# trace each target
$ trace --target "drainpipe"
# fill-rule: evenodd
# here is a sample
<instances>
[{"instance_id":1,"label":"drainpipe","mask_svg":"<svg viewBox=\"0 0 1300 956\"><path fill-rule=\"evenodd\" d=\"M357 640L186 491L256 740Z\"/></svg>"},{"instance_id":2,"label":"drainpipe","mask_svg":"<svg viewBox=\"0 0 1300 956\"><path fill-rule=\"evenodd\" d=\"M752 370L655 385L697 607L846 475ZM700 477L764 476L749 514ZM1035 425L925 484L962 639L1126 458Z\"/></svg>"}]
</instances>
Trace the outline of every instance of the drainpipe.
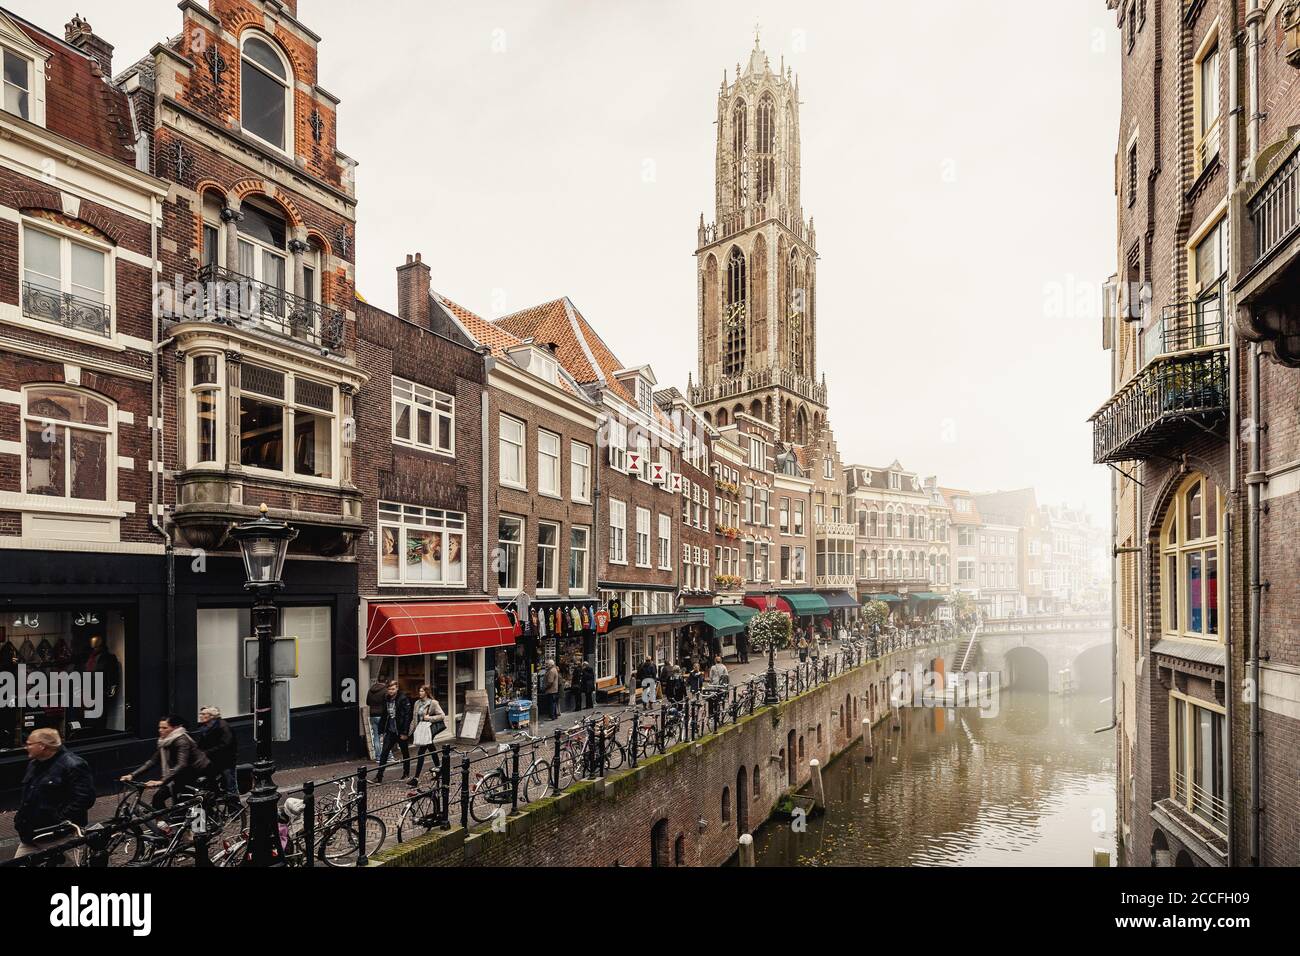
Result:
<instances>
[{"instance_id":1,"label":"drainpipe","mask_svg":"<svg viewBox=\"0 0 1300 956\"><path fill-rule=\"evenodd\" d=\"M1247 57L1249 112L1247 127L1248 137L1248 163L1253 164L1259 152L1259 134L1261 114L1259 107L1259 81L1258 50L1261 43L1260 26L1264 18L1264 11L1260 8L1259 0L1249 0L1246 21L1248 30Z\"/></svg>"},{"instance_id":2,"label":"drainpipe","mask_svg":"<svg viewBox=\"0 0 1300 956\"><path fill-rule=\"evenodd\" d=\"M161 270L161 262L159 256L158 230L161 219L161 205L156 197L151 197L151 225L150 232L152 281L155 285L151 295L151 320L153 349L151 354L150 457L150 527L163 538L166 589L164 622L166 655L165 670L167 677L167 705L169 713L176 711L175 646L175 557L172 533L159 522L160 490L163 467L159 457L163 419L160 407L159 354L172 340L161 341L161 315L157 286Z\"/></svg>"},{"instance_id":3,"label":"drainpipe","mask_svg":"<svg viewBox=\"0 0 1300 956\"><path fill-rule=\"evenodd\" d=\"M1225 692L1226 722L1230 741L1235 711L1234 697L1233 632L1231 622L1232 574L1223 574L1221 624L1223 631L1225 647ZM1226 803L1228 866L1235 867L1237 859L1237 842L1234 835L1234 810L1232 761L1230 752L1225 764L1225 793ZM1226 509L1223 516L1226 554L1230 564L1233 551L1233 512Z\"/></svg>"},{"instance_id":4,"label":"drainpipe","mask_svg":"<svg viewBox=\"0 0 1300 956\"><path fill-rule=\"evenodd\" d=\"M1250 470L1245 479L1249 491L1250 535L1250 626L1246 662L1252 687L1249 716L1249 771L1250 807L1249 830L1249 866L1259 866L1259 851L1261 800L1260 795L1259 708L1260 615L1264 585L1260 571L1261 487L1267 480L1262 471L1261 445L1263 426L1260 420L1260 378L1261 350L1258 342L1250 345L1250 406L1254 432L1250 447Z\"/></svg>"},{"instance_id":5,"label":"drainpipe","mask_svg":"<svg viewBox=\"0 0 1300 956\"><path fill-rule=\"evenodd\" d=\"M1235 38L1229 50L1229 106L1227 175L1229 198L1227 216L1229 236L1235 236L1238 217L1236 198L1241 173L1239 132L1240 98L1240 55ZM1235 326L1235 303L1230 292L1225 305L1224 332L1229 338L1229 494L1235 502L1238 486L1238 456L1240 452L1239 352ZM1233 654L1234 630L1232 626L1232 573L1222 575L1222 608L1221 621L1225 650L1225 699L1226 721L1230 741L1236 710ZM1233 792L1233 762L1230 754L1225 763L1225 783L1228 867L1237 866L1238 848L1235 833L1235 802ZM1234 509L1225 509L1222 519L1224 525L1225 551L1230 567L1234 534ZM1231 7L1229 36L1237 35L1236 4Z\"/></svg>"},{"instance_id":6,"label":"drainpipe","mask_svg":"<svg viewBox=\"0 0 1300 956\"><path fill-rule=\"evenodd\" d=\"M1238 49L1234 42L1229 53L1229 100L1228 147L1229 159L1227 166L1229 203L1227 215L1229 236L1235 236L1236 204L1235 199L1240 177L1238 116L1241 111L1240 103ZM1226 307L1224 319L1224 332L1228 335L1229 353L1229 489L1233 495L1238 489L1239 410L1238 394L1239 358L1237 338L1235 334L1235 308Z\"/></svg>"}]
</instances>

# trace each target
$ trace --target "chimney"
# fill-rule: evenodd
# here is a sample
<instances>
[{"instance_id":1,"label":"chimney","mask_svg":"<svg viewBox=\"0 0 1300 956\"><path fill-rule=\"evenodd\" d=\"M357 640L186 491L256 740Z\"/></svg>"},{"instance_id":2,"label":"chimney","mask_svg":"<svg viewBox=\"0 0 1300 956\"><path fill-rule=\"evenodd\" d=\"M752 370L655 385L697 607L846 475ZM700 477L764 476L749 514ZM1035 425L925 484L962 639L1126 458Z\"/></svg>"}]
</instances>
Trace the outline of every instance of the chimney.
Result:
<instances>
[{"instance_id":1,"label":"chimney","mask_svg":"<svg viewBox=\"0 0 1300 956\"><path fill-rule=\"evenodd\" d=\"M90 57L98 65L99 75L112 79L112 64L113 46L94 34L92 26L77 13L72 20L65 25L65 38L67 42Z\"/></svg>"},{"instance_id":2,"label":"chimney","mask_svg":"<svg viewBox=\"0 0 1300 956\"><path fill-rule=\"evenodd\" d=\"M428 329L430 323L430 291L431 271L429 266L422 262L421 254L417 252L414 256L407 254L406 263L397 267L398 279L398 317Z\"/></svg>"}]
</instances>

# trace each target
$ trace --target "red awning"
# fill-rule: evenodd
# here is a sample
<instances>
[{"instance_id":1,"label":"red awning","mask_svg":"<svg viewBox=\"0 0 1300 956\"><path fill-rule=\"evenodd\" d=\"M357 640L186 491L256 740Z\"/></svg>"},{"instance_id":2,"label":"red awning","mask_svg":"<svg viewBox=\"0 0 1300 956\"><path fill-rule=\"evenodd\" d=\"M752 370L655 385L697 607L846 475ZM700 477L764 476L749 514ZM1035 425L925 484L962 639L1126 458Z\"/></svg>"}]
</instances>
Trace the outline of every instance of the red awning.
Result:
<instances>
[{"instance_id":1,"label":"red awning","mask_svg":"<svg viewBox=\"0 0 1300 956\"><path fill-rule=\"evenodd\" d=\"M767 610L766 596L751 596L744 597L744 604L763 612ZM775 600L774 609L785 613L793 618L795 615L789 603L783 598L778 595Z\"/></svg>"},{"instance_id":2,"label":"red awning","mask_svg":"<svg viewBox=\"0 0 1300 956\"><path fill-rule=\"evenodd\" d=\"M373 604L369 606L366 651L368 655L385 656L406 656L513 645L515 641L515 628L507 614L495 604L488 602Z\"/></svg>"}]
</instances>

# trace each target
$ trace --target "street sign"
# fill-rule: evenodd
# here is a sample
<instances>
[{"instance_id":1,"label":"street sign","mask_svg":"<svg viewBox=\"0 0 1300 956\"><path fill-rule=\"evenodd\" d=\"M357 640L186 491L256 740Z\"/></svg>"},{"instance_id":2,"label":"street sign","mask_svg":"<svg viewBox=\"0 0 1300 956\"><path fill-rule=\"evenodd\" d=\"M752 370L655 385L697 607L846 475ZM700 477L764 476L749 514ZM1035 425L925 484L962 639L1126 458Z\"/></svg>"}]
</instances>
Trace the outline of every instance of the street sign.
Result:
<instances>
[{"instance_id":1,"label":"street sign","mask_svg":"<svg viewBox=\"0 0 1300 956\"><path fill-rule=\"evenodd\" d=\"M294 637L273 637L272 662L272 678L295 678L299 676L298 665L298 639ZM244 667L243 676L247 679L256 680L258 676L258 638L244 638Z\"/></svg>"}]
</instances>

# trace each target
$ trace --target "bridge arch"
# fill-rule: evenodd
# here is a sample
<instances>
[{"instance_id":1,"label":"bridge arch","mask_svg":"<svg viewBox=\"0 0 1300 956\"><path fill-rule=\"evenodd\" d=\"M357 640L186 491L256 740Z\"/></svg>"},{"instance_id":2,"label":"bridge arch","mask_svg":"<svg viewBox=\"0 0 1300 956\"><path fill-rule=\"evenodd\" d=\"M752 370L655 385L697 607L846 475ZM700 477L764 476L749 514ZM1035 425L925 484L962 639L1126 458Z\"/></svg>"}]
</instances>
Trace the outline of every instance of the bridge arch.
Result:
<instances>
[{"instance_id":1,"label":"bridge arch","mask_svg":"<svg viewBox=\"0 0 1300 956\"><path fill-rule=\"evenodd\" d=\"M1004 676L1005 684L1018 690L1031 690L1045 692L1049 690L1049 667L1047 658L1039 651L1032 647L1022 645L1011 649L1004 656L1005 665Z\"/></svg>"}]
</instances>

